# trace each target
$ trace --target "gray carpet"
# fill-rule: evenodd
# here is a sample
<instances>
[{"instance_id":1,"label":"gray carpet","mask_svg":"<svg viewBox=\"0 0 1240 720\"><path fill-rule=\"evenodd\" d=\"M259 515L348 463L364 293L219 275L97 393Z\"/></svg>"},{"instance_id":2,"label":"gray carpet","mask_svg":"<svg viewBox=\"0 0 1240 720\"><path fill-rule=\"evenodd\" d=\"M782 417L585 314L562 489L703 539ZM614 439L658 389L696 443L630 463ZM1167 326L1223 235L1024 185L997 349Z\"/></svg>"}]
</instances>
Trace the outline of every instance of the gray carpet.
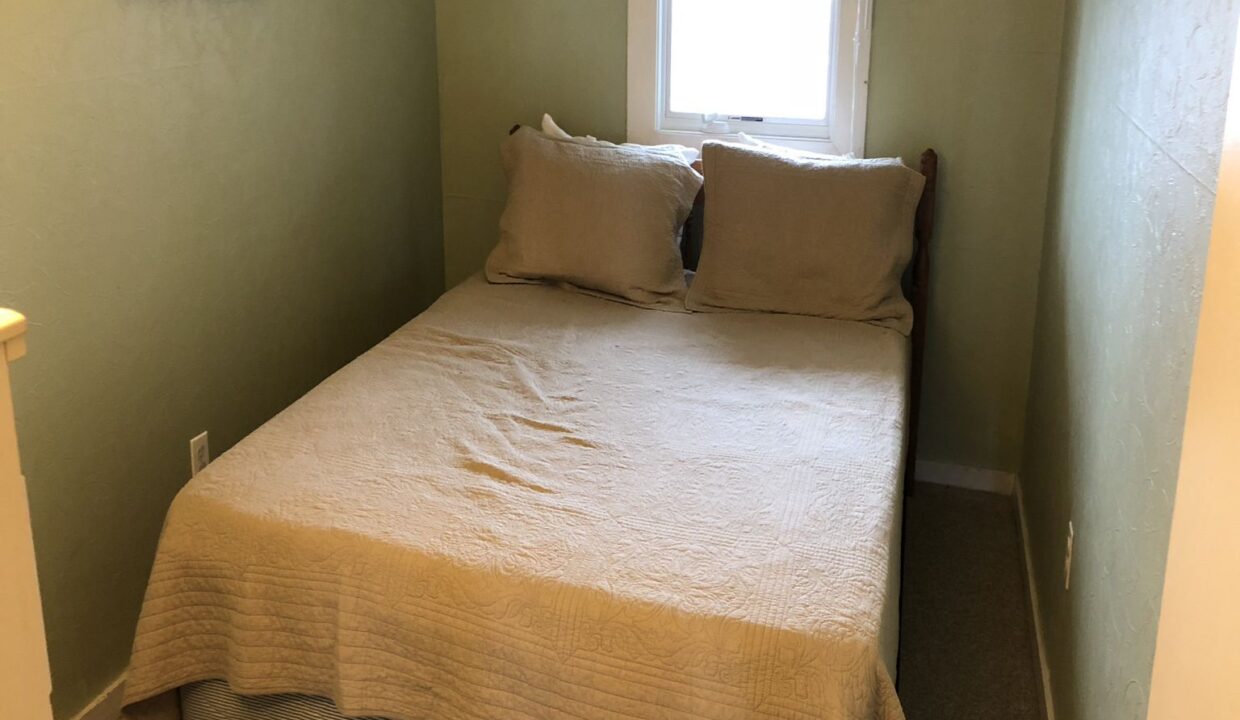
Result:
<instances>
[{"instance_id":1,"label":"gray carpet","mask_svg":"<svg viewBox=\"0 0 1240 720\"><path fill-rule=\"evenodd\" d=\"M1035 645L1030 620L1017 516L1010 497L919 483L906 508L906 550L899 692L909 720L962 720L971 719L1040 720L1043 716Z\"/></svg>"}]
</instances>

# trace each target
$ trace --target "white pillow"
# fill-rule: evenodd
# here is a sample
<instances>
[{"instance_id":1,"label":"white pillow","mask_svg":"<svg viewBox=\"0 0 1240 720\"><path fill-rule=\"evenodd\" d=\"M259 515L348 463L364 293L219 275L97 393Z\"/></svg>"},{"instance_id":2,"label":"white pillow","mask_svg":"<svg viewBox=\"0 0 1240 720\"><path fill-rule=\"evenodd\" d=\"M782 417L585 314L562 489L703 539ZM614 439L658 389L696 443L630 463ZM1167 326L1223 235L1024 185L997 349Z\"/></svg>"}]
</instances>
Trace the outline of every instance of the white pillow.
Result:
<instances>
[{"instance_id":1,"label":"white pillow","mask_svg":"<svg viewBox=\"0 0 1240 720\"><path fill-rule=\"evenodd\" d=\"M559 140L608 147L625 147L660 152L672 152L683 158L686 163L691 165L700 158L700 152L696 149L681 145L670 144L651 146L629 143L617 146L616 144L599 140L593 136L586 136L574 137L559 127L550 114L544 114L542 121L542 132L549 137Z\"/></svg>"},{"instance_id":2,"label":"white pillow","mask_svg":"<svg viewBox=\"0 0 1240 720\"><path fill-rule=\"evenodd\" d=\"M738 135L739 144L755 147L793 157L801 157L828 160L849 160L854 159L854 155L850 153L843 155L837 155L807 151L766 142L753 137L741 131Z\"/></svg>"},{"instance_id":3,"label":"white pillow","mask_svg":"<svg viewBox=\"0 0 1240 720\"><path fill-rule=\"evenodd\" d=\"M600 140L592 136L574 137L562 129L558 125L550 115L545 113L542 119L542 132L549 137L554 139L581 143L586 144L595 144L614 145Z\"/></svg>"}]
</instances>

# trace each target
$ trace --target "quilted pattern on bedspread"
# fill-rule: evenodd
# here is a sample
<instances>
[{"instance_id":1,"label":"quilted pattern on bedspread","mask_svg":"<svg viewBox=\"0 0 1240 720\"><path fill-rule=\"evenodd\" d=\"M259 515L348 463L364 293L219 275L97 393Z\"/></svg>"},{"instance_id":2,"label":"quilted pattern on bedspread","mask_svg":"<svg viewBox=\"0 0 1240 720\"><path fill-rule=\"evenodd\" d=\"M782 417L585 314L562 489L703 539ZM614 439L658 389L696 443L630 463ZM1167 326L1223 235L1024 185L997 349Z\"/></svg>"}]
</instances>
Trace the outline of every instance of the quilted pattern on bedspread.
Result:
<instances>
[{"instance_id":1,"label":"quilted pattern on bedspread","mask_svg":"<svg viewBox=\"0 0 1240 720\"><path fill-rule=\"evenodd\" d=\"M641 310L552 288L490 286L474 279L318 387L214 462L182 491L170 510L141 616L126 691L128 704L201 679L224 678L242 694L299 693L331 697L345 714L394 718L789 718L897 720L903 716L878 649L879 624L890 598L886 585L902 446L905 340L892 331L854 323L769 315L684 315Z\"/></svg>"}]
</instances>

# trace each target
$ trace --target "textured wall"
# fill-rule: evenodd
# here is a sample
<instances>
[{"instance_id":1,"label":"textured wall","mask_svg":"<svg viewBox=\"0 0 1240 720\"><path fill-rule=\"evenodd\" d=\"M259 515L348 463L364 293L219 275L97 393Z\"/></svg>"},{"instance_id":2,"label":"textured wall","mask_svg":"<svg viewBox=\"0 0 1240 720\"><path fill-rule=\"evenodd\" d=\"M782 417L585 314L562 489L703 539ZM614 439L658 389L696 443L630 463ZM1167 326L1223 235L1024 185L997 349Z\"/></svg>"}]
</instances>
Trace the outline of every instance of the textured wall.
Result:
<instances>
[{"instance_id":1,"label":"textured wall","mask_svg":"<svg viewBox=\"0 0 1240 720\"><path fill-rule=\"evenodd\" d=\"M1020 457L1039 256L1043 226L1060 42L1061 1L1032 3L1019 0L877 0L875 11L869 116L869 154L899 154L911 159L931 144L943 152L941 206L922 446L924 458L1015 471ZM479 269L495 240L505 192L497 145L513 122L534 123L547 110L571 130L612 139L624 137L626 120L626 0L440 0L438 7L444 178L445 252L449 285Z\"/></svg>"},{"instance_id":2,"label":"textured wall","mask_svg":"<svg viewBox=\"0 0 1240 720\"><path fill-rule=\"evenodd\" d=\"M921 448L921 458L1013 472L1020 462L1040 256L1043 234L1061 42L1063 0L875 0L867 144L868 156L899 155L913 162L924 148L932 145L941 155L937 230L934 245Z\"/></svg>"},{"instance_id":3,"label":"textured wall","mask_svg":"<svg viewBox=\"0 0 1240 720\"><path fill-rule=\"evenodd\" d=\"M572 132L623 141L626 130L627 0L438 0L437 4L443 168L445 263L447 285L454 285L480 269L498 237L498 221L507 191L499 157L499 144L514 123L537 125L545 111Z\"/></svg>"},{"instance_id":4,"label":"textured wall","mask_svg":"<svg viewBox=\"0 0 1240 720\"><path fill-rule=\"evenodd\" d=\"M1183 718L1234 718L1240 716L1240 687L1234 674L1240 666L1240 610L1240 572L1236 571L1240 553L1240 484L1236 479L1240 456L1240 385L1235 374L1240 357L1240 101L1240 62L1232 61L1230 96L1197 337L1193 353L1193 368L1159 621L1148 716L1152 720L1179 720Z\"/></svg>"},{"instance_id":5,"label":"textured wall","mask_svg":"<svg viewBox=\"0 0 1240 720\"><path fill-rule=\"evenodd\" d=\"M31 317L30 356L14 367L17 417L29 489L53 669L57 717L70 716L122 671L154 547L167 504L188 476L188 438L205 428L217 454L427 304L442 287L439 154L433 6L429 0L53 1L0 0L0 304L18 307Z\"/></svg>"},{"instance_id":6,"label":"textured wall","mask_svg":"<svg viewBox=\"0 0 1240 720\"><path fill-rule=\"evenodd\" d=\"M1059 123L1038 309L1023 480L1055 701L1060 720L1145 717L1197 316L1223 128L1237 8L1232 0L1127 0L1072 0L1068 5ZM1063 554L1068 520L1077 528L1071 590L1064 591Z\"/></svg>"}]
</instances>

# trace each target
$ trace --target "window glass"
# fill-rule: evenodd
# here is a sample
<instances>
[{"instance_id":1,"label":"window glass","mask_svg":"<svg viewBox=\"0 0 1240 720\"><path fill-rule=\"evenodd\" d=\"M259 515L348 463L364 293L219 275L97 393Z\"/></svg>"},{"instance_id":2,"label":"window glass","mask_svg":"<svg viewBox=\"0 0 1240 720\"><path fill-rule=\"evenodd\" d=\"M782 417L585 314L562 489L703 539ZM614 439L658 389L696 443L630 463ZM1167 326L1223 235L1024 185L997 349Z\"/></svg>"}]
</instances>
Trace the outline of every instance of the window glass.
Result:
<instances>
[{"instance_id":1,"label":"window glass","mask_svg":"<svg viewBox=\"0 0 1240 720\"><path fill-rule=\"evenodd\" d=\"M667 108L671 113L711 114L806 121L824 121L828 118L833 0L667 0L667 82Z\"/></svg>"}]
</instances>

